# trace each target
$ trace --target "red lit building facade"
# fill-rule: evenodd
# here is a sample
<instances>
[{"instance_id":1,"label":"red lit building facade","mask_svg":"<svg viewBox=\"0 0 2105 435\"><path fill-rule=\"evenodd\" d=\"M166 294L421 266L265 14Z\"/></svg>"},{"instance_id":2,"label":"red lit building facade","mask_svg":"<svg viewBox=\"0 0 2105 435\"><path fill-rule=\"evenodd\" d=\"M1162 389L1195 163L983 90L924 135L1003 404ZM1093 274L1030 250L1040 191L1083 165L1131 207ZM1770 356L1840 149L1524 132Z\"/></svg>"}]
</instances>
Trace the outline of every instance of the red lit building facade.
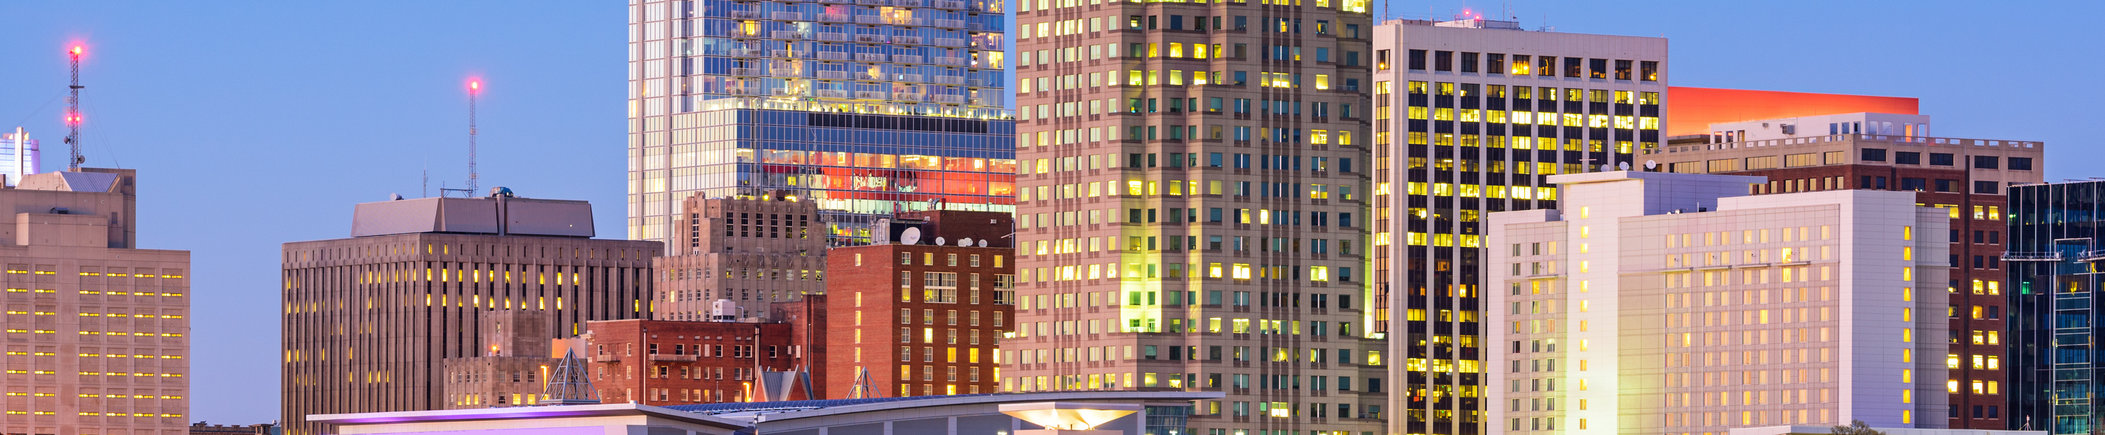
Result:
<instances>
[{"instance_id":1,"label":"red lit building facade","mask_svg":"<svg viewBox=\"0 0 2105 435\"><path fill-rule=\"evenodd\" d=\"M814 343L802 342L805 327L787 322L710 322L635 320L588 322L585 340L590 379L602 403L636 402L654 406L754 401L759 385L759 371L796 371L806 366L804 356ZM790 399L812 399L799 391Z\"/></svg>"},{"instance_id":2,"label":"red lit building facade","mask_svg":"<svg viewBox=\"0 0 2105 435\"><path fill-rule=\"evenodd\" d=\"M834 249L828 256L827 290L832 334L827 334L828 359L823 366L827 398L891 397L991 393L998 391L997 341L1013 329L1013 250L1007 237L1012 227L1008 213L943 211L896 216L882 238L890 243Z\"/></svg>"},{"instance_id":3,"label":"red lit building facade","mask_svg":"<svg viewBox=\"0 0 2105 435\"><path fill-rule=\"evenodd\" d=\"M1668 99L1673 103L1667 106L1664 122L1667 137L1706 134L1713 123L1719 123L1860 112L1912 115L1918 114L1919 100L1914 98L1709 88L1673 86L1668 88Z\"/></svg>"}]
</instances>

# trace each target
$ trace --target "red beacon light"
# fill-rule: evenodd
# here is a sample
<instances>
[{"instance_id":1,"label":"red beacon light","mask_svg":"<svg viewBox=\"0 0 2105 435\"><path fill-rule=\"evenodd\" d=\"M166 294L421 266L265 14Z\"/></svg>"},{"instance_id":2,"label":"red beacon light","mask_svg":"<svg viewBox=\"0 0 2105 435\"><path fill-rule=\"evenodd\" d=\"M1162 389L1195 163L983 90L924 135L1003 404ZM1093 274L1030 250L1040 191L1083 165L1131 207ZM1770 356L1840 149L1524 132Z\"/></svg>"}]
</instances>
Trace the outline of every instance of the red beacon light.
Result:
<instances>
[{"instance_id":1,"label":"red beacon light","mask_svg":"<svg viewBox=\"0 0 2105 435\"><path fill-rule=\"evenodd\" d=\"M84 51L83 47L79 45L74 45L69 51L72 55L77 56L82 55Z\"/></svg>"},{"instance_id":2,"label":"red beacon light","mask_svg":"<svg viewBox=\"0 0 2105 435\"><path fill-rule=\"evenodd\" d=\"M475 81L471 81L468 88L472 91L479 91L480 84L478 79Z\"/></svg>"}]
</instances>

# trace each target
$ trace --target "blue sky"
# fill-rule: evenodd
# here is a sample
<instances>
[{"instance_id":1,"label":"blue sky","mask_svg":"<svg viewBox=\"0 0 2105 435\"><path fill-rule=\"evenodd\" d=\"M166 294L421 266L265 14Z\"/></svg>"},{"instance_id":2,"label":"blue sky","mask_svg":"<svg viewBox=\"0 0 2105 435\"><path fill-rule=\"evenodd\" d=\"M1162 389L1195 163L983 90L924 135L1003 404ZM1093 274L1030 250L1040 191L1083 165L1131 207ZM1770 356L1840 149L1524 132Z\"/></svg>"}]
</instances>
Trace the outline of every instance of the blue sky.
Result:
<instances>
[{"instance_id":1,"label":"blue sky","mask_svg":"<svg viewBox=\"0 0 2105 435\"><path fill-rule=\"evenodd\" d=\"M592 200L601 237L623 237L625 9L622 2L465 0L436 2L0 2L7 24L0 40L0 128L24 127L44 141L46 170L63 167L64 47L73 40L87 43L84 144L89 166L139 169L142 246L193 251L193 420L247 424L277 419L279 244L347 236L352 203L419 195L422 171L429 170L432 190L465 180L465 80L482 76L486 89L480 104L481 184L510 186L523 196ZM2077 126L2087 125L2085 104L2104 96L2093 84L2105 64L2088 46L2100 39L2087 21L2105 13L2097 2L1840 2L1799 0L1744 2L1518 0L1503 2L1393 2L1384 16L1451 16L1465 9L1512 10L1528 28L1551 25L1559 31L1669 37L1674 85L1919 97L1939 136L2047 141L2053 179L2105 175Z\"/></svg>"}]
</instances>

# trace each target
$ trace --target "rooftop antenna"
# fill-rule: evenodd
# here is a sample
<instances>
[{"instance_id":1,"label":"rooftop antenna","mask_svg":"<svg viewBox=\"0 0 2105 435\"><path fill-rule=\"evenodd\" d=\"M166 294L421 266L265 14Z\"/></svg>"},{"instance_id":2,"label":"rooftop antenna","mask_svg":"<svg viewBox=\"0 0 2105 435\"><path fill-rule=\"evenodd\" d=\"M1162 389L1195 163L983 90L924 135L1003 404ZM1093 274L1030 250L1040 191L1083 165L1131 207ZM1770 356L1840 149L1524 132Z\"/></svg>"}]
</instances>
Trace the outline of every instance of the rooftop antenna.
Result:
<instances>
[{"instance_id":1,"label":"rooftop antenna","mask_svg":"<svg viewBox=\"0 0 2105 435\"><path fill-rule=\"evenodd\" d=\"M477 157L476 101L479 94L479 79L471 79L469 85L468 100L469 118L468 163L469 175L466 188L470 195L478 189L478 178L476 162Z\"/></svg>"},{"instance_id":2,"label":"rooftop antenna","mask_svg":"<svg viewBox=\"0 0 2105 435\"><path fill-rule=\"evenodd\" d=\"M80 83L80 63L84 50L82 45L76 44L68 50L71 66L71 83L69 87L70 93L68 99L69 108L65 120L70 130L64 141L69 145L70 151L68 166L68 171L79 171L85 159L80 150L79 128L82 121L79 96L80 90L84 88Z\"/></svg>"}]
</instances>

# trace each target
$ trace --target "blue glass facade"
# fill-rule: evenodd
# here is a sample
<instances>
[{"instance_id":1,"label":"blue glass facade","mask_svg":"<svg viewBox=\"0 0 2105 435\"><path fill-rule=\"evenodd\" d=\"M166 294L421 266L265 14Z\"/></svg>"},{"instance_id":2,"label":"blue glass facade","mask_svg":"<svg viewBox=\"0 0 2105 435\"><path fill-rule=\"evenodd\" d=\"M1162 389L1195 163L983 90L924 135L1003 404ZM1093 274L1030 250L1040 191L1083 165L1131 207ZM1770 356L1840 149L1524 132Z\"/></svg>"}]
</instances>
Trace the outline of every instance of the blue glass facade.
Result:
<instances>
[{"instance_id":1,"label":"blue glass facade","mask_svg":"<svg viewBox=\"0 0 2105 435\"><path fill-rule=\"evenodd\" d=\"M2013 428L2027 428L2059 434L2091 434L2105 428L2105 410L2097 395L2105 385L2105 360L2096 341L2097 327L2105 311L2099 291L2105 283L2098 271L2105 257L2105 189L2105 180L2010 187L2007 252L2003 255L2009 270L2008 326L2009 359L2008 388Z\"/></svg>"}]
</instances>

